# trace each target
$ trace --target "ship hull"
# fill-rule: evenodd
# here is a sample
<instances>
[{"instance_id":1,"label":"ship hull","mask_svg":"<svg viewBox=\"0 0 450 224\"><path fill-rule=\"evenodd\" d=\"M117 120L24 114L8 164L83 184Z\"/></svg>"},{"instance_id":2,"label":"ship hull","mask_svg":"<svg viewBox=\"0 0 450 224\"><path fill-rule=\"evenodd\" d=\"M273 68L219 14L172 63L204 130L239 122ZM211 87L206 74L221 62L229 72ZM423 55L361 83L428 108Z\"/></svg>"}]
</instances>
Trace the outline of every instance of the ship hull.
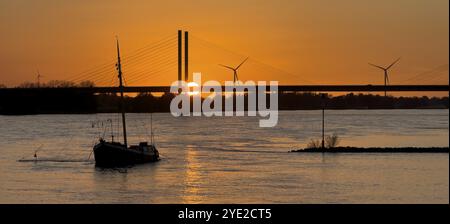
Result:
<instances>
[{"instance_id":1,"label":"ship hull","mask_svg":"<svg viewBox=\"0 0 450 224\"><path fill-rule=\"evenodd\" d=\"M96 166L101 167L121 167L139 164L155 162L159 160L159 152L155 149L149 150L138 147L134 149L128 148L126 146L119 143L101 142L94 146L94 154L95 162Z\"/></svg>"}]
</instances>

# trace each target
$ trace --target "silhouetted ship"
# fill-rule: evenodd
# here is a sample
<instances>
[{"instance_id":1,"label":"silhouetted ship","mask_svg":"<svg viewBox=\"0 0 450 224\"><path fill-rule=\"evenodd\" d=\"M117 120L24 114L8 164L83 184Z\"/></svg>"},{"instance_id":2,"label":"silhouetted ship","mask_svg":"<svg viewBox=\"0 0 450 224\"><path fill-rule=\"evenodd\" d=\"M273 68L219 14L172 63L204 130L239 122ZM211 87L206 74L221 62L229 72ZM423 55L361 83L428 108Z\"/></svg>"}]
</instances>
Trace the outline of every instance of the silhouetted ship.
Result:
<instances>
[{"instance_id":1,"label":"silhouetted ship","mask_svg":"<svg viewBox=\"0 0 450 224\"><path fill-rule=\"evenodd\" d=\"M118 71L119 85L121 98L120 103L121 112L122 116L122 122L124 142L123 144L119 142L115 142L113 137L110 143L103 139L100 139L98 143L93 148L96 166L103 167L119 167L132 165L137 164L147 163L154 162L159 160L159 153L154 144L153 143L153 131L151 136L152 140L151 144L144 142L139 143L139 145L132 145L128 147L127 140L126 124L125 113L123 102L124 95L123 90L122 76L120 55L119 44L117 39L117 47L118 61L116 65Z\"/></svg>"},{"instance_id":2,"label":"silhouetted ship","mask_svg":"<svg viewBox=\"0 0 450 224\"><path fill-rule=\"evenodd\" d=\"M128 147L124 144L117 142L106 142L105 140L101 139L99 143L94 146L94 153L96 166L103 167L119 167L137 164L147 163L154 162L159 160L159 155L158 151L155 146L146 142L142 142L137 145L133 145Z\"/></svg>"}]
</instances>

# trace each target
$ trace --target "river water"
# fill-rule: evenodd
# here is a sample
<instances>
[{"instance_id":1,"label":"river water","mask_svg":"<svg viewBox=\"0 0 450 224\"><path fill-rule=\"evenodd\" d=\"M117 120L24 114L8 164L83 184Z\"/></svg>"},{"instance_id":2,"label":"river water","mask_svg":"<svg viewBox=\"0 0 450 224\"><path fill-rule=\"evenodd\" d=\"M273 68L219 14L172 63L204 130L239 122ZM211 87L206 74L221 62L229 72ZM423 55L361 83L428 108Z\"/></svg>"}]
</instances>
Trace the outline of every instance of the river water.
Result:
<instances>
[{"instance_id":1,"label":"river water","mask_svg":"<svg viewBox=\"0 0 450 224\"><path fill-rule=\"evenodd\" d=\"M120 169L96 169L90 153L97 137L111 135L106 120L110 118L114 120L113 127L116 139L119 128L118 114L61 115L0 116L0 203L449 203L449 154L304 154L288 153L289 150L305 147L311 138L321 138L321 111L280 111L278 126L271 128L258 128L258 117L191 117L175 118L167 113L153 114L153 127L157 146L163 159L156 163ZM340 146L449 146L449 110L331 110L326 112L326 134L336 133L340 138ZM149 140L151 114L127 114L129 142L136 143L141 140ZM32 160L36 150L39 162L17 162L21 159Z\"/></svg>"}]
</instances>

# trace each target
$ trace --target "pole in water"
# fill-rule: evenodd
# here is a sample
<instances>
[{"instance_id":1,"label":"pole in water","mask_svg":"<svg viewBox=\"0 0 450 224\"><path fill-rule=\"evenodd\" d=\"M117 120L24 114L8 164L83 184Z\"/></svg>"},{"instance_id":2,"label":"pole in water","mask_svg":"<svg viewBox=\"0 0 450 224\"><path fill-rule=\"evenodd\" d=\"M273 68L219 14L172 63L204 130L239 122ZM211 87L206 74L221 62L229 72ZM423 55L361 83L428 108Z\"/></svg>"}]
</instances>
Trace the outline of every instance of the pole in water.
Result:
<instances>
[{"instance_id":1,"label":"pole in water","mask_svg":"<svg viewBox=\"0 0 450 224\"><path fill-rule=\"evenodd\" d=\"M113 120L111 119L106 120L110 123L111 135L111 141L114 142L114 137L113 124Z\"/></svg>"},{"instance_id":2,"label":"pole in water","mask_svg":"<svg viewBox=\"0 0 450 224\"><path fill-rule=\"evenodd\" d=\"M324 108L322 108L322 149L326 148L325 147L324 142Z\"/></svg>"},{"instance_id":3,"label":"pole in water","mask_svg":"<svg viewBox=\"0 0 450 224\"><path fill-rule=\"evenodd\" d=\"M324 101L325 97L325 94L322 94L322 149L326 148L325 147L324 134L325 123L324 125L325 120L324 119L325 105Z\"/></svg>"},{"instance_id":4,"label":"pole in water","mask_svg":"<svg viewBox=\"0 0 450 224\"><path fill-rule=\"evenodd\" d=\"M155 139L153 125L153 113L149 114L151 115L151 145L154 146L155 146Z\"/></svg>"}]
</instances>

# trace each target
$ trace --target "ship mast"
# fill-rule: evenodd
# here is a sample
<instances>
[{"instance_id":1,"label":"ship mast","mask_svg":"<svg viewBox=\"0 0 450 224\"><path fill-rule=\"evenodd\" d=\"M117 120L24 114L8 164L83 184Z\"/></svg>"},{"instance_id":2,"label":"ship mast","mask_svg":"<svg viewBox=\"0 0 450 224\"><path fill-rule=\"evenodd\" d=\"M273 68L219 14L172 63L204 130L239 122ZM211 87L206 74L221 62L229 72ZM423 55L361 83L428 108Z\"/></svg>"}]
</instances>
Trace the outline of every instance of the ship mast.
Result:
<instances>
[{"instance_id":1,"label":"ship mast","mask_svg":"<svg viewBox=\"0 0 450 224\"><path fill-rule=\"evenodd\" d=\"M128 147L127 143L126 124L125 114L124 99L124 88L122 78L121 62L120 55L119 42L117 37L116 36L117 42L117 57L118 61L117 62L116 67L118 71L119 84L120 94L121 99L120 102L120 106L122 118L123 134L124 140L124 144L126 148Z\"/></svg>"}]
</instances>

